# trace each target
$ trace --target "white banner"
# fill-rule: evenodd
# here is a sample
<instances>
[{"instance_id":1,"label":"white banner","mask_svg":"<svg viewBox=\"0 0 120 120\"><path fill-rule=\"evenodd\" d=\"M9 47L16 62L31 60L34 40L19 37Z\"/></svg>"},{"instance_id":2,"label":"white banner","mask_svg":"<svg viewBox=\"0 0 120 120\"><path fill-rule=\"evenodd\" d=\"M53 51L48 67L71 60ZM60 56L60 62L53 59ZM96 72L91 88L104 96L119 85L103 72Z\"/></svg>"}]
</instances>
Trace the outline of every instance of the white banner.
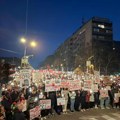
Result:
<instances>
[{"instance_id":1,"label":"white banner","mask_svg":"<svg viewBox=\"0 0 120 120\"><path fill-rule=\"evenodd\" d=\"M30 120L34 120L32 119L39 117L40 113L40 108L41 107L37 106L36 107L32 109L28 112L30 112Z\"/></svg>"},{"instance_id":2,"label":"white banner","mask_svg":"<svg viewBox=\"0 0 120 120\"><path fill-rule=\"evenodd\" d=\"M81 84L80 80L69 80L69 90L72 90L70 91L75 90L80 90L81 88Z\"/></svg>"},{"instance_id":3,"label":"white banner","mask_svg":"<svg viewBox=\"0 0 120 120\"><path fill-rule=\"evenodd\" d=\"M25 86L30 86L31 82L31 71L33 70L29 69L22 69L24 70L20 70L20 74L21 78L20 84L21 88L23 83Z\"/></svg>"},{"instance_id":4,"label":"white banner","mask_svg":"<svg viewBox=\"0 0 120 120\"><path fill-rule=\"evenodd\" d=\"M51 80L46 80L45 83L45 92L56 91L60 90L60 86L61 82L60 83L59 78L55 83L55 79L49 79Z\"/></svg>"},{"instance_id":5,"label":"white banner","mask_svg":"<svg viewBox=\"0 0 120 120\"><path fill-rule=\"evenodd\" d=\"M57 103L58 107L60 105L65 105L65 98L57 98Z\"/></svg>"},{"instance_id":6,"label":"white banner","mask_svg":"<svg viewBox=\"0 0 120 120\"><path fill-rule=\"evenodd\" d=\"M40 100L40 108L41 110L46 109L50 109L51 107L51 100L49 99L45 99L47 100Z\"/></svg>"},{"instance_id":7,"label":"white banner","mask_svg":"<svg viewBox=\"0 0 120 120\"><path fill-rule=\"evenodd\" d=\"M33 82L40 81L43 77L43 73L38 70L33 70L32 73L32 78ZM42 81L41 80L41 82L42 82Z\"/></svg>"},{"instance_id":8,"label":"white banner","mask_svg":"<svg viewBox=\"0 0 120 120\"><path fill-rule=\"evenodd\" d=\"M92 84L93 86L92 80L87 80L85 81L84 82L84 89L87 90L91 90L92 88Z\"/></svg>"}]
</instances>

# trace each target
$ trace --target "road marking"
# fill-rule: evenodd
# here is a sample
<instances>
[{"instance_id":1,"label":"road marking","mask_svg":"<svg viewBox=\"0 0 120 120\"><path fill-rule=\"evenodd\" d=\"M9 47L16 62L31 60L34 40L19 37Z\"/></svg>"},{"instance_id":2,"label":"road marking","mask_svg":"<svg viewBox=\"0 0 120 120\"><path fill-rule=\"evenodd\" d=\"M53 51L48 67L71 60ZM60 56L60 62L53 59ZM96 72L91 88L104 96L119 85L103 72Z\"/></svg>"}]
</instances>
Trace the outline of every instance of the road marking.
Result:
<instances>
[{"instance_id":1,"label":"road marking","mask_svg":"<svg viewBox=\"0 0 120 120\"><path fill-rule=\"evenodd\" d=\"M99 120L96 118L94 118L90 117L92 118L83 117L78 118L81 120Z\"/></svg>"},{"instance_id":2,"label":"road marking","mask_svg":"<svg viewBox=\"0 0 120 120\"><path fill-rule=\"evenodd\" d=\"M104 116L100 116L107 120L117 120L107 115L102 115Z\"/></svg>"},{"instance_id":3,"label":"road marking","mask_svg":"<svg viewBox=\"0 0 120 120\"><path fill-rule=\"evenodd\" d=\"M113 113L111 114L117 117L120 118L120 114L116 113Z\"/></svg>"},{"instance_id":4,"label":"road marking","mask_svg":"<svg viewBox=\"0 0 120 120\"><path fill-rule=\"evenodd\" d=\"M97 120L99 119L93 118L89 118L89 120Z\"/></svg>"}]
</instances>

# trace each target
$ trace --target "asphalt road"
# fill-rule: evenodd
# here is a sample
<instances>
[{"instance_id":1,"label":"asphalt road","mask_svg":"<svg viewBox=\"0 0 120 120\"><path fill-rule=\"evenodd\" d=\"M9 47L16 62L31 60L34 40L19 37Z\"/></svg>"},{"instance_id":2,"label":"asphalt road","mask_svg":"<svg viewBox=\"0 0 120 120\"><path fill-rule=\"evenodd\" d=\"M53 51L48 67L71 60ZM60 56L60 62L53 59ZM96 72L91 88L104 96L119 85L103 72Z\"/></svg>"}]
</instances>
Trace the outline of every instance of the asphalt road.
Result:
<instances>
[{"instance_id":1,"label":"asphalt road","mask_svg":"<svg viewBox=\"0 0 120 120\"><path fill-rule=\"evenodd\" d=\"M55 116L51 116L48 118L46 119L49 120L120 120L120 109L103 109L105 110L97 109L90 109L92 110L88 110L83 112L76 112L78 111L74 112L68 112L68 114L63 114L59 115L55 114Z\"/></svg>"}]
</instances>

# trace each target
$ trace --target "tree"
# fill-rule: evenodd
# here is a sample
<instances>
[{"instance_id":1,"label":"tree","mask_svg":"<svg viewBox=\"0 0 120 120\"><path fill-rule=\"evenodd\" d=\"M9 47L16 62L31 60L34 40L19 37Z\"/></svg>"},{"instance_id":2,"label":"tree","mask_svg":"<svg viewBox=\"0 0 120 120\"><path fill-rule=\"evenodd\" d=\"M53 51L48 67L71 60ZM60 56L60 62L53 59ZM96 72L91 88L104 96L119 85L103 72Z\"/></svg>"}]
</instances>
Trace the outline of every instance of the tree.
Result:
<instances>
[{"instance_id":1,"label":"tree","mask_svg":"<svg viewBox=\"0 0 120 120\"><path fill-rule=\"evenodd\" d=\"M15 65L14 65L7 63L3 63L1 64L0 65L0 82L2 83L6 83L12 79L14 78L10 76L15 73Z\"/></svg>"}]
</instances>

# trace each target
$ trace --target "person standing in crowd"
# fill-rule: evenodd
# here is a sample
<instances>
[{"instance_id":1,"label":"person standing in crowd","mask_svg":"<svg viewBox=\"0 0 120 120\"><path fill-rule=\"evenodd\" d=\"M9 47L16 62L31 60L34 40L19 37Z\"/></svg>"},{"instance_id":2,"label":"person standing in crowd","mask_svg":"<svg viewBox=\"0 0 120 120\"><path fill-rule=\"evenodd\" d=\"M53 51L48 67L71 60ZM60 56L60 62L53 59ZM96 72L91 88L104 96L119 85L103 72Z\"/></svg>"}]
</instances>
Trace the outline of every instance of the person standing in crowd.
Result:
<instances>
[{"instance_id":1,"label":"person standing in crowd","mask_svg":"<svg viewBox=\"0 0 120 120\"><path fill-rule=\"evenodd\" d=\"M5 112L6 120L12 120L12 116L11 107L12 101L10 93L11 95L10 90L9 88L8 91L6 91L2 92L3 99L2 99L1 103L5 110Z\"/></svg>"},{"instance_id":2,"label":"person standing in crowd","mask_svg":"<svg viewBox=\"0 0 120 120\"><path fill-rule=\"evenodd\" d=\"M110 103L112 107L112 108L116 108L116 104L118 100L117 98L118 88L119 87L117 87L113 84L111 87L111 91L109 92L110 98Z\"/></svg>"},{"instance_id":3,"label":"person standing in crowd","mask_svg":"<svg viewBox=\"0 0 120 120\"><path fill-rule=\"evenodd\" d=\"M75 109L76 111L80 111L81 98L80 95L81 91L79 89L76 93L75 104Z\"/></svg>"},{"instance_id":4,"label":"person standing in crowd","mask_svg":"<svg viewBox=\"0 0 120 120\"><path fill-rule=\"evenodd\" d=\"M74 112L75 108L74 110L75 99L76 95L75 91L71 91L69 92L70 102L70 108L71 112Z\"/></svg>"},{"instance_id":5,"label":"person standing in crowd","mask_svg":"<svg viewBox=\"0 0 120 120\"><path fill-rule=\"evenodd\" d=\"M18 87L14 87L13 91L11 93L12 102L18 101L20 92L19 93Z\"/></svg>"},{"instance_id":6,"label":"person standing in crowd","mask_svg":"<svg viewBox=\"0 0 120 120\"><path fill-rule=\"evenodd\" d=\"M90 101L89 99L90 102L89 104L90 106L89 105L90 109L94 107L95 105L94 93L91 89L90 92Z\"/></svg>"},{"instance_id":7,"label":"person standing in crowd","mask_svg":"<svg viewBox=\"0 0 120 120\"><path fill-rule=\"evenodd\" d=\"M28 99L29 103L29 109L31 109L38 105L39 104L38 99L39 101L39 96L37 92L37 91L33 85L32 87L30 87L31 94L30 94Z\"/></svg>"},{"instance_id":8,"label":"person standing in crowd","mask_svg":"<svg viewBox=\"0 0 120 120\"><path fill-rule=\"evenodd\" d=\"M98 89L98 84L94 84L94 101L95 109L98 109L99 101L99 97L100 93Z\"/></svg>"},{"instance_id":9,"label":"person standing in crowd","mask_svg":"<svg viewBox=\"0 0 120 120\"><path fill-rule=\"evenodd\" d=\"M0 82L0 98L1 100L2 94L2 86ZM0 101L0 102L1 102L2 101Z\"/></svg>"},{"instance_id":10,"label":"person standing in crowd","mask_svg":"<svg viewBox=\"0 0 120 120\"><path fill-rule=\"evenodd\" d=\"M54 111L55 107L55 101L56 103L55 99L56 101L56 96L55 92L49 92L47 95L47 99L50 99L51 101L51 109L49 111L50 114L53 115L55 114L55 109Z\"/></svg>"},{"instance_id":11,"label":"person standing in crowd","mask_svg":"<svg viewBox=\"0 0 120 120\"><path fill-rule=\"evenodd\" d=\"M86 94L86 109L89 110L90 106L90 91L88 90Z\"/></svg>"},{"instance_id":12,"label":"person standing in crowd","mask_svg":"<svg viewBox=\"0 0 120 120\"><path fill-rule=\"evenodd\" d=\"M63 90L61 92L62 97L66 98L65 99L65 105L63 105L63 113L65 113L66 115L67 111L68 99L68 92L69 94L68 88L63 88Z\"/></svg>"},{"instance_id":13,"label":"person standing in crowd","mask_svg":"<svg viewBox=\"0 0 120 120\"><path fill-rule=\"evenodd\" d=\"M82 88L80 98L81 96L81 112L85 111L86 107L86 97L87 91L84 90L84 88Z\"/></svg>"},{"instance_id":14,"label":"person standing in crowd","mask_svg":"<svg viewBox=\"0 0 120 120\"><path fill-rule=\"evenodd\" d=\"M46 119L48 118L46 118L48 114L48 110L44 108L41 110L41 120ZM40 97L40 100L46 100L46 94L40 93L43 95L41 99Z\"/></svg>"},{"instance_id":15,"label":"person standing in crowd","mask_svg":"<svg viewBox=\"0 0 120 120\"><path fill-rule=\"evenodd\" d=\"M0 120L5 120L5 111L3 106L1 104L0 106Z\"/></svg>"},{"instance_id":16,"label":"person standing in crowd","mask_svg":"<svg viewBox=\"0 0 120 120\"><path fill-rule=\"evenodd\" d=\"M62 105L57 103L57 99L60 98L61 98L61 94L60 91L56 93L56 111L58 115L60 115L62 111Z\"/></svg>"},{"instance_id":17,"label":"person standing in crowd","mask_svg":"<svg viewBox=\"0 0 120 120\"><path fill-rule=\"evenodd\" d=\"M22 102L18 102L17 104L16 102L16 107L13 114L13 120L26 120L24 113L22 112L23 108L23 106Z\"/></svg>"},{"instance_id":18,"label":"person standing in crowd","mask_svg":"<svg viewBox=\"0 0 120 120\"><path fill-rule=\"evenodd\" d=\"M104 109L106 107L107 109L111 109L109 107L109 101L110 103L109 99L108 90L105 85L102 89L101 87L100 94L100 103L101 109ZM105 103L105 107L104 105Z\"/></svg>"},{"instance_id":19,"label":"person standing in crowd","mask_svg":"<svg viewBox=\"0 0 120 120\"><path fill-rule=\"evenodd\" d=\"M115 93L114 96L114 107L112 108L119 108L119 93Z\"/></svg>"}]
</instances>

